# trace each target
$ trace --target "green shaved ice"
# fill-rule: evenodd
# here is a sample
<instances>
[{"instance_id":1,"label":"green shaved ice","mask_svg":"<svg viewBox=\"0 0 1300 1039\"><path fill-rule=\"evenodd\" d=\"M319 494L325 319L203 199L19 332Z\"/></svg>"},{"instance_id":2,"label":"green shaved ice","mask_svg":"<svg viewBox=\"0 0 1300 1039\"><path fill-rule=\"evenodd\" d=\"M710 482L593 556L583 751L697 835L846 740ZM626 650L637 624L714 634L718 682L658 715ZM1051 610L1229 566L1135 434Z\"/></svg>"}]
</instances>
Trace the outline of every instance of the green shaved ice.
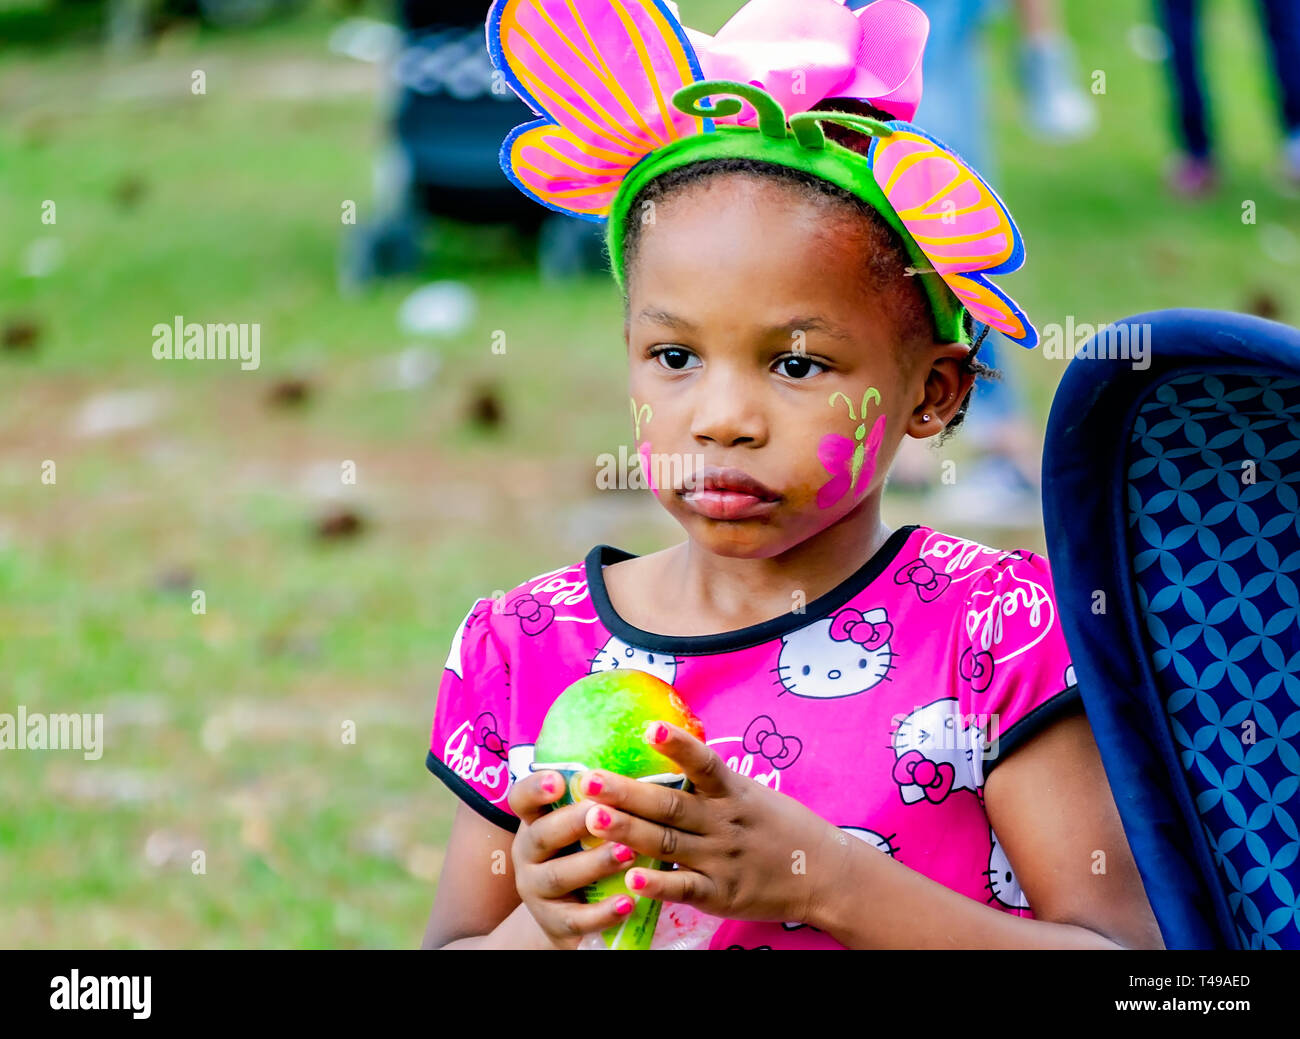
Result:
<instances>
[{"instance_id":1,"label":"green shaved ice","mask_svg":"<svg viewBox=\"0 0 1300 1039\"><path fill-rule=\"evenodd\" d=\"M546 716L535 745L535 760L538 766L565 762L580 763L588 768L601 768L634 778L681 771L677 765L650 747L643 738L648 722L660 719L676 723L680 713L668 700L669 687L640 672L614 670L588 675L570 685L553 703Z\"/></svg>"}]
</instances>

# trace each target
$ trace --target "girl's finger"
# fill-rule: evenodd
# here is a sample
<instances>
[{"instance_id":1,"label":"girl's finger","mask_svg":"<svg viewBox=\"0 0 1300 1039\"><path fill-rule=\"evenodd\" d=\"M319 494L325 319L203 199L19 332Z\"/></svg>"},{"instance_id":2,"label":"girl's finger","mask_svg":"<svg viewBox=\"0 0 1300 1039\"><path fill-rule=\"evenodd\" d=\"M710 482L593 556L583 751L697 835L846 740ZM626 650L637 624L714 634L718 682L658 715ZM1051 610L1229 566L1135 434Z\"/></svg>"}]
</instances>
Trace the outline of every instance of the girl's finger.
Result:
<instances>
[{"instance_id":1,"label":"girl's finger","mask_svg":"<svg viewBox=\"0 0 1300 1039\"><path fill-rule=\"evenodd\" d=\"M547 813L528 825L522 848L524 862L540 862L555 856L569 846L591 836L586 825L586 810L588 806L578 803L563 806Z\"/></svg>"},{"instance_id":2,"label":"girl's finger","mask_svg":"<svg viewBox=\"0 0 1300 1039\"><path fill-rule=\"evenodd\" d=\"M619 925L631 911L636 901L628 895L616 895L591 905L587 905L579 901L551 901L530 908L540 925L550 934L567 938L579 937L595 931L602 931Z\"/></svg>"},{"instance_id":3,"label":"girl's finger","mask_svg":"<svg viewBox=\"0 0 1300 1039\"><path fill-rule=\"evenodd\" d=\"M547 811L547 806L563 795L565 788L563 777L557 772L546 770L524 777L512 784L508 797L508 803L513 813L524 822L532 823Z\"/></svg>"},{"instance_id":4,"label":"girl's finger","mask_svg":"<svg viewBox=\"0 0 1300 1039\"><path fill-rule=\"evenodd\" d=\"M592 834L605 840L619 842L642 854L664 862L680 863L689 866L696 865L704 849L704 841L702 837L658 824L596 803L587 807L585 822L587 830Z\"/></svg>"},{"instance_id":5,"label":"girl's finger","mask_svg":"<svg viewBox=\"0 0 1300 1039\"><path fill-rule=\"evenodd\" d=\"M638 868L628 871L624 879L628 890L634 895L670 902L695 904L702 907L716 902L718 892L715 883L705 875L689 869L659 870Z\"/></svg>"},{"instance_id":6,"label":"girl's finger","mask_svg":"<svg viewBox=\"0 0 1300 1039\"><path fill-rule=\"evenodd\" d=\"M647 820L670 826L682 831L698 834L707 832L708 820L702 805L694 794L632 779L617 773L591 770L582 777L583 796Z\"/></svg>"},{"instance_id":7,"label":"girl's finger","mask_svg":"<svg viewBox=\"0 0 1300 1039\"><path fill-rule=\"evenodd\" d=\"M557 856L533 865L525 882L538 897L556 899L570 895L587 885L628 868L637 855L633 850L616 842L602 844L595 848L567 855Z\"/></svg>"},{"instance_id":8,"label":"girl's finger","mask_svg":"<svg viewBox=\"0 0 1300 1039\"><path fill-rule=\"evenodd\" d=\"M645 739L657 751L677 764L685 774L696 791L706 795L721 796L727 792L729 777L733 775L717 752L681 728L662 721L653 721L646 726Z\"/></svg>"}]
</instances>

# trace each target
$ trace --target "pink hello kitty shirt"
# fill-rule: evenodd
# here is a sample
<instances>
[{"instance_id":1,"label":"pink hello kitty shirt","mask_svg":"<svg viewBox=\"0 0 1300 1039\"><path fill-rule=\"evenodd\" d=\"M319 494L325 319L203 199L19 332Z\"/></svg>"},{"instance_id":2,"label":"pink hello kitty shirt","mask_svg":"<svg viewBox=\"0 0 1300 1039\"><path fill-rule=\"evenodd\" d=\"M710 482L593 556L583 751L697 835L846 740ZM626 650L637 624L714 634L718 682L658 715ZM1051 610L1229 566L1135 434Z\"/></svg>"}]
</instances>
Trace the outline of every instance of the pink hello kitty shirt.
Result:
<instances>
[{"instance_id":1,"label":"pink hello kitty shirt","mask_svg":"<svg viewBox=\"0 0 1300 1039\"><path fill-rule=\"evenodd\" d=\"M543 717L558 694L583 674L622 667L644 670L670 683L703 723L707 741L736 772L792 796L829 822L941 884L1013 915L1033 916L983 808L984 779L1006 755L1080 700L1045 558L1026 551L1002 551L915 524L896 530L875 556L833 590L794 612L736 631L700 636L663 636L632 627L614 611L604 585L602 567L632 557L607 545L595 546L582 563L534 577L497 600L478 600L455 634L440 685L427 762L429 769L482 816L512 832L519 825L506 800L512 781L528 772ZM725 921L709 948L844 948L818 928L781 922Z\"/></svg>"}]
</instances>

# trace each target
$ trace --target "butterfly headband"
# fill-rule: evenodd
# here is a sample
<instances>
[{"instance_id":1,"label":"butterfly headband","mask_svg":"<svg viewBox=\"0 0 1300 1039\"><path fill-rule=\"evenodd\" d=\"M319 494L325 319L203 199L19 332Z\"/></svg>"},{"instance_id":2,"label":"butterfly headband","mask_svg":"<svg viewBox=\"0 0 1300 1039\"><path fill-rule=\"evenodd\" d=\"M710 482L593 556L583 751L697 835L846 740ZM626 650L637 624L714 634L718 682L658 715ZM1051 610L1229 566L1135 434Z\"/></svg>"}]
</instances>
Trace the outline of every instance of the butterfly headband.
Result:
<instances>
[{"instance_id":1,"label":"butterfly headband","mask_svg":"<svg viewBox=\"0 0 1300 1039\"><path fill-rule=\"evenodd\" d=\"M655 177L689 163L721 157L742 157L798 169L840 186L870 204L898 233L927 294L940 341L967 342L964 313L1032 349L1039 342L1036 331L1014 302L987 279L1019 268L1025 259L1022 239L1002 201L974 170L942 143L910 122L921 96L921 57L930 24L921 10L906 0L878 0L854 12L837 0L750 0L713 38L685 27L666 0L495 0L487 21L487 42L493 63L510 87L542 118L512 130L501 146L501 168L520 190L548 208L593 222L605 221L613 275L623 285L622 231L638 193ZM829 97L863 100L893 117L888 122L814 107ZM826 138L823 123L849 127L873 138L865 155Z\"/></svg>"}]
</instances>

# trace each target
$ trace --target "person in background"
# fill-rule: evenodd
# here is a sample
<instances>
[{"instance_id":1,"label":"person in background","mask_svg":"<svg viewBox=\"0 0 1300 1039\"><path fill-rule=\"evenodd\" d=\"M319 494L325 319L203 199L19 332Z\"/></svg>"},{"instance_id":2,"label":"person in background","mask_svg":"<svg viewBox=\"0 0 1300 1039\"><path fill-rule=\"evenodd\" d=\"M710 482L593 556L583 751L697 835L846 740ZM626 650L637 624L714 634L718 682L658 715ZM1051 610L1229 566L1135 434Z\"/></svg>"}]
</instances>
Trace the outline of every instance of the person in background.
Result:
<instances>
[{"instance_id":1,"label":"person in background","mask_svg":"<svg viewBox=\"0 0 1300 1039\"><path fill-rule=\"evenodd\" d=\"M1161 20L1170 44L1168 66L1180 154L1170 172L1170 185L1177 193L1189 197L1202 197L1213 191L1218 181L1217 165L1213 153L1205 88L1201 63L1198 0L1157 0ZM1285 140L1282 159L1284 175L1294 184L1300 184L1300 0L1258 0L1278 93L1278 99Z\"/></svg>"},{"instance_id":2,"label":"person in background","mask_svg":"<svg viewBox=\"0 0 1300 1039\"><path fill-rule=\"evenodd\" d=\"M1096 128L1096 113L1088 95L1080 85L1073 45L1064 29L1057 0L1016 0L1015 6L1021 33L1020 78L1028 125L1042 137L1064 139L1084 138Z\"/></svg>"},{"instance_id":3,"label":"person in background","mask_svg":"<svg viewBox=\"0 0 1300 1039\"><path fill-rule=\"evenodd\" d=\"M981 405L968 424L968 438L980 456L956 484L942 487L937 505L981 525L1034 526L1040 517L1038 441L1013 369L1006 369L1000 379L986 380L975 391ZM916 0L931 22L923 70L924 91L918 116L925 128L964 158L986 178L996 178L989 125L991 109L987 98L988 64L981 33L999 0ZM1021 30L1019 70L1027 126L1041 136L1059 140L1082 137L1093 130L1096 114L1085 92L1078 86L1072 45L1062 29L1055 0L1017 0L1015 7ZM918 490L931 486L937 459L919 440L904 443L890 483L900 490ZM1007 344L1000 334L991 330L982 348L985 363L996 369ZM865 0L849 0L849 8L865 7Z\"/></svg>"}]
</instances>

